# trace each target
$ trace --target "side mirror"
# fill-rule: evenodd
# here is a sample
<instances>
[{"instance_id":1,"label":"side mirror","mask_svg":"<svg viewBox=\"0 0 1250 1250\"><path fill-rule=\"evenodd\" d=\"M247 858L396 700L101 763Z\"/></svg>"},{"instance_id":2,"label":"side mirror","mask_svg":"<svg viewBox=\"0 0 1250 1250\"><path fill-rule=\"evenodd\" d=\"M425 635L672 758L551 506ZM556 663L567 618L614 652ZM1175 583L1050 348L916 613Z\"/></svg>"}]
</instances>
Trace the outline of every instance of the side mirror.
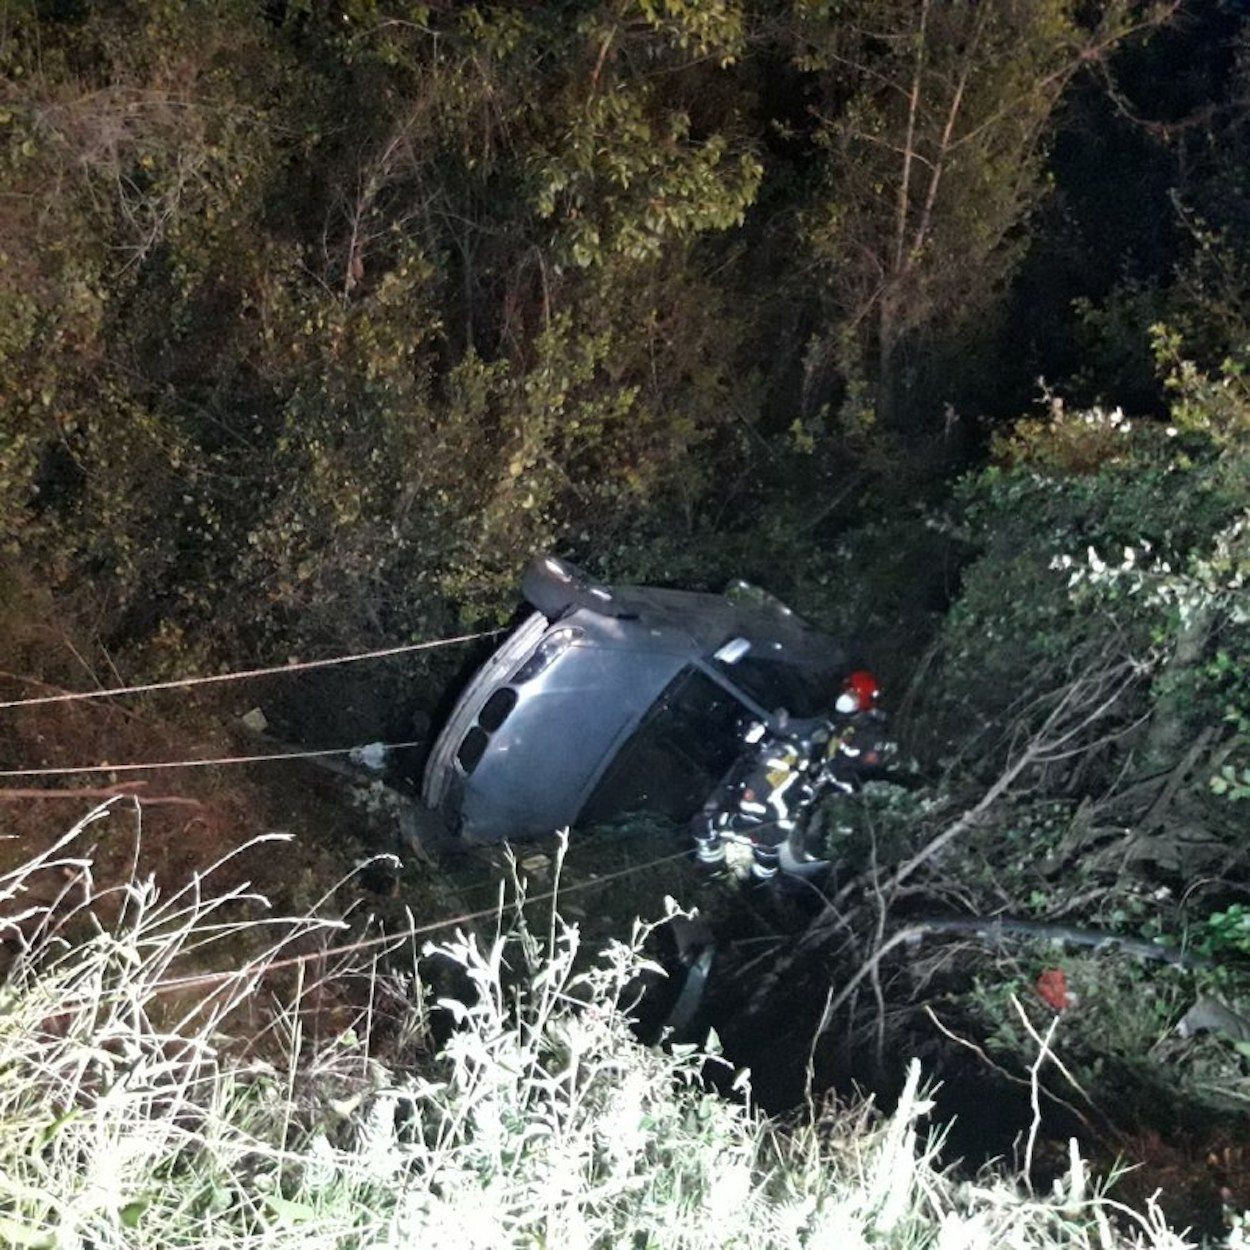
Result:
<instances>
[{"instance_id":1,"label":"side mirror","mask_svg":"<svg viewBox=\"0 0 1250 1250\"><path fill-rule=\"evenodd\" d=\"M736 663L749 652L751 643L747 639L740 637L735 637L724 644L714 652L713 658L725 664L731 665Z\"/></svg>"}]
</instances>

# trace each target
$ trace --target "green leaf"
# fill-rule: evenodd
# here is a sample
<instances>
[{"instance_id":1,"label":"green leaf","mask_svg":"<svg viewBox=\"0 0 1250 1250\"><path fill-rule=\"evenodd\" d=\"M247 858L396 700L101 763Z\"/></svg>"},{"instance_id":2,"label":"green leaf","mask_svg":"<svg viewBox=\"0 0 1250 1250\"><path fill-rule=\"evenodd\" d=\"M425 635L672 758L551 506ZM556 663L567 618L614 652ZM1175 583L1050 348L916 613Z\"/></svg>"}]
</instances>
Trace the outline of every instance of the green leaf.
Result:
<instances>
[{"instance_id":1,"label":"green leaf","mask_svg":"<svg viewBox=\"0 0 1250 1250\"><path fill-rule=\"evenodd\" d=\"M66 1124L80 1117L82 1108L72 1108L55 1119L52 1123L43 1128L40 1133L40 1139L41 1145L47 1145Z\"/></svg>"},{"instance_id":2,"label":"green leaf","mask_svg":"<svg viewBox=\"0 0 1250 1250\"><path fill-rule=\"evenodd\" d=\"M49 1250L56 1243L54 1234L31 1226L6 1216L0 1215L0 1242L10 1246L28 1248L32 1250Z\"/></svg>"},{"instance_id":3,"label":"green leaf","mask_svg":"<svg viewBox=\"0 0 1250 1250\"><path fill-rule=\"evenodd\" d=\"M119 1213L119 1218L123 1227L130 1229L136 1228L142 1215L151 1204L151 1198L144 1197L132 1201L123 1206Z\"/></svg>"},{"instance_id":4,"label":"green leaf","mask_svg":"<svg viewBox=\"0 0 1250 1250\"><path fill-rule=\"evenodd\" d=\"M274 1195L265 1196L265 1204L283 1221L289 1223L302 1223L314 1219L316 1214L312 1207Z\"/></svg>"}]
</instances>

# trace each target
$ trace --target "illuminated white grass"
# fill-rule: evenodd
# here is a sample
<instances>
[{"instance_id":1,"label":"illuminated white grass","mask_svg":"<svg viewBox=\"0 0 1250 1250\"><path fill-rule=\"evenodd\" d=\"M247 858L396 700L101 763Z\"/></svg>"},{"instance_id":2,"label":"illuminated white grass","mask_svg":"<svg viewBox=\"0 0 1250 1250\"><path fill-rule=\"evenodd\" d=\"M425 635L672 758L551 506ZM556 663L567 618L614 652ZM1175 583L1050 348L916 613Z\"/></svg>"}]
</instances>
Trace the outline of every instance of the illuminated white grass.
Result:
<instances>
[{"instance_id":1,"label":"illuminated white grass","mask_svg":"<svg viewBox=\"0 0 1250 1250\"><path fill-rule=\"evenodd\" d=\"M436 1055L430 1048L426 997L417 980L361 963L336 975L371 977L369 1002L386 1004L386 1060L368 1055L361 1041L379 1027L378 1007L323 1041L307 1036L308 977L282 997L269 965L332 924L312 917L243 931L224 916L243 891L212 888L212 873L169 898L138 878L111 900L93 891L79 827L56 849L0 881L0 926L19 949L0 996L0 1244L37 1250L350 1248L372 1250L497 1250L502 1247L609 1248L933 1247L940 1250L1183 1245L1154 1214L1136 1217L1089 1193L1079 1158L1059 1192L1036 1200L1012 1179L956 1180L940 1171L923 1127L927 1106L914 1064L897 1112L885 1119L866 1106L826 1113L816 1125L784 1125L707 1091L701 1080L706 1055L640 1047L628 1031L626 994L640 963L636 942L612 946L588 972L575 965L579 934L554 918L541 940L519 923L486 947L460 933L441 948L476 989L471 1004L446 1004L459 1023ZM172 995L162 989L182 954L226 967L242 936L280 935L221 980ZM53 867L75 878L57 904L22 910L30 884Z\"/></svg>"}]
</instances>

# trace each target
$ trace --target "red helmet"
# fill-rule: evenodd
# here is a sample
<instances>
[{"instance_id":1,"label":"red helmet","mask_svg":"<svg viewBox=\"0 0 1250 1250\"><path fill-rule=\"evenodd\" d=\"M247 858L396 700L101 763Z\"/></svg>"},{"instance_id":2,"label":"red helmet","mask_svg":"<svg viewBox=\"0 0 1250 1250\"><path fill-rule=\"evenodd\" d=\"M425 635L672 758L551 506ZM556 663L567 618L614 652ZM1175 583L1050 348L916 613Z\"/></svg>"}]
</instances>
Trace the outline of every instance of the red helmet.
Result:
<instances>
[{"instance_id":1,"label":"red helmet","mask_svg":"<svg viewBox=\"0 0 1250 1250\"><path fill-rule=\"evenodd\" d=\"M855 670L847 677L835 705L836 710L844 715L874 709L880 696L879 685L874 675L869 670Z\"/></svg>"}]
</instances>

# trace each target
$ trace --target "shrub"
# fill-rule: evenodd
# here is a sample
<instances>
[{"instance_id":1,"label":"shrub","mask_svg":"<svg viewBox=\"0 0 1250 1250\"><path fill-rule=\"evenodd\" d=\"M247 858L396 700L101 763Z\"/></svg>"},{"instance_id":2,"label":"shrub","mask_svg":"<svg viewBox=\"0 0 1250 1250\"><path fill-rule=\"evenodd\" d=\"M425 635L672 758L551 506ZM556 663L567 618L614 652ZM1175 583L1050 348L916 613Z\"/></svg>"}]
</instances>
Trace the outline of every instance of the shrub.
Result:
<instances>
[{"instance_id":1,"label":"shrub","mask_svg":"<svg viewBox=\"0 0 1250 1250\"><path fill-rule=\"evenodd\" d=\"M1124 762L1125 748L1137 748L1137 770L1160 770L1174 764L1204 726L1238 726L1245 717L1246 567L1247 396L1238 367L1211 378L1169 355L1169 340L1161 339L1160 354L1171 369L1172 424L1128 421L1118 410L1066 414L1058 404L1047 420L1026 420L996 445L999 463L961 483L952 515L942 524L971 547L961 592L943 627L941 660L923 694L930 739L945 740L990 726L996 742L979 744L993 766L1012 733L1028 726L1027 711L1045 707L1044 697L1079 676L1126 663L1137 671L1098 732L1123 731L1114 743L1113 768ZM1104 780L1103 768L1087 774L1087 786ZM1066 758L1080 758L1074 740Z\"/></svg>"}]
</instances>

